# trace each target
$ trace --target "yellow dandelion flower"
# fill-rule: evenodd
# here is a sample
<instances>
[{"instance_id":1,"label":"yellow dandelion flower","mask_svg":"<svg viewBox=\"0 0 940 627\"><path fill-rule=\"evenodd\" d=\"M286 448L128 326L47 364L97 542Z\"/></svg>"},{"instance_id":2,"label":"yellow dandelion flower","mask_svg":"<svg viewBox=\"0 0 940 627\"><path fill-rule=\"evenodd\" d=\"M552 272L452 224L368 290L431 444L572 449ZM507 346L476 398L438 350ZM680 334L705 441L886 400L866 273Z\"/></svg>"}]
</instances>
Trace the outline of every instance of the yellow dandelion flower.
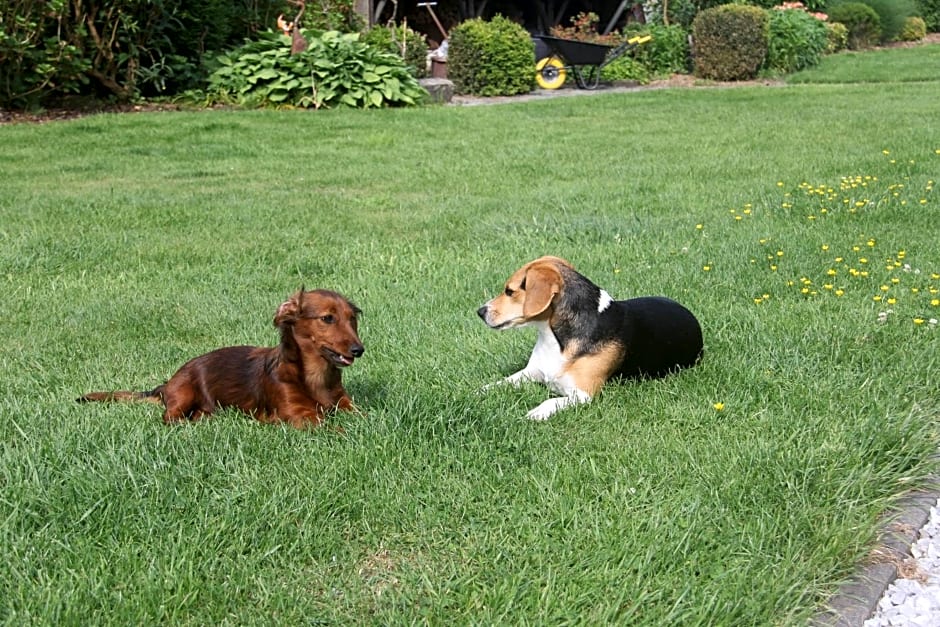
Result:
<instances>
[{"instance_id":1,"label":"yellow dandelion flower","mask_svg":"<svg viewBox=\"0 0 940 627\"><path fill-rule=\"evenodd\" d=\"M781 257L784 256L784 251L780 250L779 249L776 253L777 257Z\"/></svg>"},{"instance_id":2,"label":"yellow dandelion flower","mask_svg":"<svg viewBox=\"0 0 940 627\"><path fill-rule=\"evenodd\" d=\"M873 301L879 302L882 300L882 296L878 295L874 295L876 296L873 296Z\"/></svg>"},{"instance_id":3,"label":"yellow dandelion flower","mask_svg":"<svg viewBox=\"0 0 940 627\"><path fill-rule=\"evenodd\" d=\"M701 224L696 224L695 227L698 230L702 230L703 228L703 224L699 223Z\"/></svg>"},{"instance_id":4,"label":"yellow dandelion flower","mask_svg":"<svg viewBox=\"0 0 940 627\"><path fill-rule=\"evenodd\" d=\"M821 250L823 251L827 251L829 250L829 246L828 244L824 244L821 246Z\"/></svg>"},{"instance_id":5,"label":"yellow dandelion flower","mask_svg":"<svg viewBox=\"0 0 940 627\"><path fill-rule=\"evenodd\" d=\"M720 402L718 402L713 404L713 408L717 411L723 411L724 407L725 407L724 403Z\"/></svg>"},{"instance_id":6,"label":"yellow dandelion flower","mask_svg":"<svg viewBox=\"0 0 940 627\"><path fill-rule=\"evenodd\" d=\"M898 284L900 281L900 279L896 277L894 277L891 279L891 283L894 284Z\"/></svg>"},{"instance_id":7,"label":"yellow dandelion flower","mask_svg":"<svg viewBox=\"0 0 940 627\"><path fill-rule=\"evenodd\" d=\"M914 317L913 322L915 325L920 325L924 323L925 321L924 319L920 318L915 318Z\"/></svg>"},{"instance_id":8,"label":"yellow dandelion flower","mask_svg":"<svg viewBox=\"0 0 940 627\"><path fill-rule=\"evenodd\" d=\"M827 270L827 275L830 276L835 276L837 273L838 272L834 269L831 268Z\"/></svg>"},{"instance_id":9,"label":"yellow dandelion flower","mask_svg":"<svg viewBox=\"0 0 940 627\"><path fill-rule=\"evenodd\" d=\"M836 257L835 260L836 263L842 263L844 260L844 258L842 257Z\"/></svg>"},{"instance_id":10,"label":"yellow dandelion flower","mask_svg":"<svg viewBox=\"0 0 940 627\"><path fill-rule=\"evenodd\" d=\"M707 272L711 270L711 266L709 265L704 265L702 269L703 269L703 271Z\"/></svg>"},{"instance_id":11,"label":"yellow dandelion flower","mask_svg":"<svg viewBox=\"0 0 940 627\"><path fill-rule=\"evenodd\" d=\"M930 302L931 306L938 307L936 306L940 306L940 299L932 299Z\"/></svg>"},{"instance_id":12,"label":"yellow dandelion flower","mask_svg":"<svg viewBox=\"0 0 940 627\"><path fill-rule=\"evenodd\" d=\"M835 295L840 297L844 295L844 293L845 293L843 289L838 289L834 291Z\"/></svg>"},{"instance_id":13,"label":"yellow dandelion flower","mask_svg":"<svg viewBox=\"0 0 940 627\"><path fill-rule=\"evenodd\" d=\"M770 269L772 272L776 272L778 268L777 265L772 265L771 264Z\"/></svg>"},{"instance_id":14,"label":"yellow dandelion flower","mask_svg":"<svg viewBox=\"0 0 940 627\"><path fill-rule=\"evenodd\" d=\"M911 293L915 294L919 293L920 289L916 287L912 287L911 289Z\"/></svg>"},{"instance_id":15,"label":"yellow dandelion flower","mask_svg":"<svg viewBox=\"0 0 940 627\"><path fill-rule=\"evenodd\" d=\"M833 284L824 284L823 287L827 290L832 290L834 286Z\"/></svg>"},{"instance_id":16,"label":"yellow dandelion flower","mask_svg":"<svg viewBox=\"0 0 940 627\"><path fill-rule=\"evenodd\" d=\"M886 285L881 285L880 288L882 292L886 292L890 290L890 287Z\"/></svg>"},{"instance_id":17,"label":"yellow dandelion flower","mask_svg":"<svg viewBox=\"0 0 940 627\"><path fill-rule=\"evenodd\" d=\"M893 305L897 303L897 299L892 297L887 299L887 303Z\"/></svg>"}]
</instances>

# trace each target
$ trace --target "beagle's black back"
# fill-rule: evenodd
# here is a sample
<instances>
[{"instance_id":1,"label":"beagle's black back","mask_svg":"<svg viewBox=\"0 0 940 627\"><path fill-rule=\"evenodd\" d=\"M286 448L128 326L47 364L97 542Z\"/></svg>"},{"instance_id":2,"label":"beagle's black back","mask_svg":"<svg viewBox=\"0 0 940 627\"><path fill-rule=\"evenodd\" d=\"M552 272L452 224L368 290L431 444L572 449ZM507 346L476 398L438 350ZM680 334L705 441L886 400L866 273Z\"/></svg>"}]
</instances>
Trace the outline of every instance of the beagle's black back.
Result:
<instances>
[{"instance_id":1,"label":"beagle's black back","mask_svg":"<svg viewBox=\"0 0 940 627\"><path fill-rule=\"evenodd\" d=\"M564 268L562 272L566 287L559 296L551 327L563 351L570 342L577 341L580 347L575 356L593 353L601 347L613 343L620 344L623 351L623 360L613 376L632 378L646 377L659 378L681 368L693 366L703 353L703 339L700 324L694 315L682 305L666 297L655 296L613 301L602 311L598 311L602 290L574 269Z\"/></svg>"}]
</instances>

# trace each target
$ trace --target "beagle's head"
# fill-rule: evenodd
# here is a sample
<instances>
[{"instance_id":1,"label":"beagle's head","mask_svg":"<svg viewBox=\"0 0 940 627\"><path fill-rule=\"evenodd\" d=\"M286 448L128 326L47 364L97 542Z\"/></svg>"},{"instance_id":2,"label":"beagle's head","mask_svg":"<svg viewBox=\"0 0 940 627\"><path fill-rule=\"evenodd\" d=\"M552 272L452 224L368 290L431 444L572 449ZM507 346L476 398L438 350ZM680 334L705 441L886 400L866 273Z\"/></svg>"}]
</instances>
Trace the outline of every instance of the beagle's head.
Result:
<instances>
[{"instance_id":1,"label":"beagle's head","mask_svg":"<svg viewBox=\"0 0 940 627\"><path fill-rule=\"evenodd\" d=\"M563 259L557 257L545 256L528 263L512 274L506 282L503 293L488 301L478 310L478 314L489 327L496 329L502 329L523 326L537 320L546 320L550 315L553 302L563 287L562 269L572 269L571 265Z\"/></svg>"}]
</instances>

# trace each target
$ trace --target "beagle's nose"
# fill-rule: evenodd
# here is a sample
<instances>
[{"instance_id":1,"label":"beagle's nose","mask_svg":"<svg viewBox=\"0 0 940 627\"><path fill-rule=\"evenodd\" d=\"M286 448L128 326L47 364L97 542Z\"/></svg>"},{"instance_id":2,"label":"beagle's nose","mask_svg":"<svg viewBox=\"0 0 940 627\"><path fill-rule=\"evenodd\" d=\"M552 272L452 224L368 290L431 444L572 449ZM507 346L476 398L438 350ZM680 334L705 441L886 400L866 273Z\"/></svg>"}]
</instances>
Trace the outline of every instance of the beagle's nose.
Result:
<instances>
[{"instance_id":1,"label":"beagle's nose","mask_svg":"<svg viewBox=\"0 0 940 627\"><path fill-rule=\"evenodd\" d=\"M477 310L477 313L484 321L487 313L487 307L488 306L484 305Z\"/></svg>"},{"instance_id":2,"label":"beagle's nose","mask_svg":"<svg viewBox=\"0 0 940 627\"><path fill-rule=\"evenodd\" d=\"M365 352L365 348L361 345L355 345L351 347L350 351L354 358L358 358L362 356Z\"/></svg>"}]
</instances>

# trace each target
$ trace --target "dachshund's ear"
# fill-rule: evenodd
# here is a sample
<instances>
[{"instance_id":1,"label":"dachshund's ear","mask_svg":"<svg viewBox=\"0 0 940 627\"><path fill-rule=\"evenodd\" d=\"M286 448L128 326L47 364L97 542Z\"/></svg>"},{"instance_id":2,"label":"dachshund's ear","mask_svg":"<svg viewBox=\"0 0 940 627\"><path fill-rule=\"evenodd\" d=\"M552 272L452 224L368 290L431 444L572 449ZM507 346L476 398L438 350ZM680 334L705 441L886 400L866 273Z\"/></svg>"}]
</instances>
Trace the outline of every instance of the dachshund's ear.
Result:
<instances>
[{"instance_id":1,"label":"dachshund's ear","mask_svg":"<svg viewBox=\"0 0 940 627\"><path fill-rule=\"evenodd\" d=\"M275 327L280 327L286 324L293 324L300 316L302 311L303 289L293 295L286 301L280 305L274 317L273 323Z\"/></svg>"},{"instance_id":2,"label":"dachshund's ear","mask_svg":"<svg viewBox=\"0 0 940 627\"><path fill-rule=\"evenodd\" d=\"M560 293L562 281L561 275L555 267L545 264L538 264L528 268L525 279L525 300L523 304L523 314L526 319L532 319L543 313L551 304L556 294Z\"/></svg>"}]
</instances>

